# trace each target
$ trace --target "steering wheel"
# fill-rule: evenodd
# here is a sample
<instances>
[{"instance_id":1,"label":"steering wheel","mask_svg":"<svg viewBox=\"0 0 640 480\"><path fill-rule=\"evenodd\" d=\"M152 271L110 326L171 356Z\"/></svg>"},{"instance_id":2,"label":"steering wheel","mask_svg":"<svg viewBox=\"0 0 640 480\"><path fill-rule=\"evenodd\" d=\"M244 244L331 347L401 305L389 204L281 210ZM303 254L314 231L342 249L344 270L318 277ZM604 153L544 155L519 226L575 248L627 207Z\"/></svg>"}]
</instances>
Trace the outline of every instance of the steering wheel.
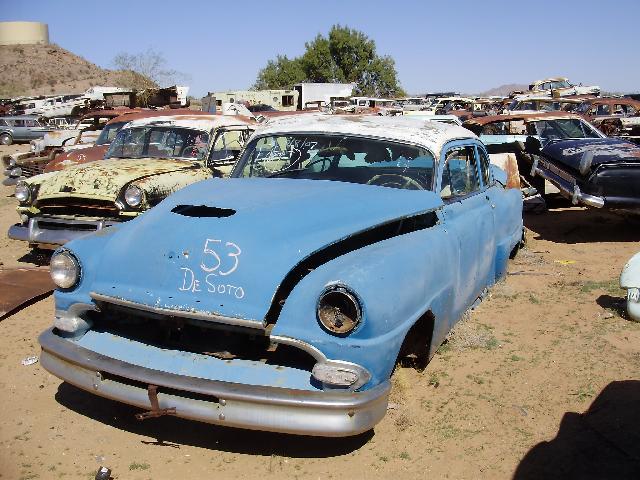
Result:
<instances>
[{"instance_id":1,"label":"steering wheel","mask_svg":"<svg viewBox=\"0 0 640 480\"><path fill-rule=\"evenodd\" d=\"M366 182L367 185L376 185L402 189L419 190L425 190L425 187L413 178L399 174L379 174L381 175L376 175Z\"/></svg>"},{"instance_id":2,"label":"steering wheel","mask_svg":"<svg viewBox=\"0 0 640 480\"><path fill-rule=\"evenodd\" d=\"M185 147L182 153L183 158L184 157L198 157L200 153L200 149L196 146L189 146Z\"/></svg>"},{"instance_id":3,"label":"steering wheel","mask_svg":"<svg viewBox=\"0 0 640 480\"><path fill-rule=\"evenodd\" d=\"M316 164L321 163L323 164L322 169L321 171L325 171L324 163L329 163L329 167L331 164L331 160L323 157L322 157L311 161L304 166L305 171L306 170Z\"/></svg>"}]
</instances>

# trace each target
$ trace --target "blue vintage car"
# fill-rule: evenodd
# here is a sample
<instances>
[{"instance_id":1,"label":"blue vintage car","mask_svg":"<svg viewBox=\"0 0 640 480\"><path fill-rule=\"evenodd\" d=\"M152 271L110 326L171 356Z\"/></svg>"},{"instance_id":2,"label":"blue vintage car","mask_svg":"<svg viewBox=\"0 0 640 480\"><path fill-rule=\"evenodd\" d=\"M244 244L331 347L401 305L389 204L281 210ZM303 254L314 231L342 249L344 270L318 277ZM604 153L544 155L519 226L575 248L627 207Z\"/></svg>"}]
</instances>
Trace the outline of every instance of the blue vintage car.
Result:
<instances>
[{"instance_id":1,"label":"blue vintage car","mask_svg":"<svg viewBox=\"0 0 640 480\"><path fill-rule=\"evenodd\" d=\"M456 321L505 272L509 256L516 251L523 237L521 193L516 189L505 189L505 173L491 166L484 147L474 134L464 128L407 117L304 115L275 121L253 135L229 179L206 180L182 189L136 219L71 242L52 255L51 274L57 285L54 327L41 334L42 365L53 374L89 392L146 409L139 418L169 414L221 425L320 436L349 436L370 429L385 416L392 372L399 357L411 357L417 366L425 366Z\"/></svg>"}]
</instances>

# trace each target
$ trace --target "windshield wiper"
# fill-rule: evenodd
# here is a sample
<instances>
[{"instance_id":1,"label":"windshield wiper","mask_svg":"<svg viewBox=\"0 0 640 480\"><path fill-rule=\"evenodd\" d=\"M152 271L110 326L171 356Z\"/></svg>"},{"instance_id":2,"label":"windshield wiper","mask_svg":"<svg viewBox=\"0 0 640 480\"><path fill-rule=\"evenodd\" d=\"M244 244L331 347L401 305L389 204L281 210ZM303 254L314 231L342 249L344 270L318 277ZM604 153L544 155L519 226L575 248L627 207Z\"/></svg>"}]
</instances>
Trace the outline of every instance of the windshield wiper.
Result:
<instances>
[{"instance_id":1,"label":"windshield wiper","mask_svg":"<svg viewBox=\"0 0 640 480\"><path fill-rule=\"evenodd\" d=\"M298 168L294 169L291 169L283 170L267 175L266 178L271 178L281 176L286 174L291 173L301 172L307 170L304 168Z\"/></svg>"}]
</instances>

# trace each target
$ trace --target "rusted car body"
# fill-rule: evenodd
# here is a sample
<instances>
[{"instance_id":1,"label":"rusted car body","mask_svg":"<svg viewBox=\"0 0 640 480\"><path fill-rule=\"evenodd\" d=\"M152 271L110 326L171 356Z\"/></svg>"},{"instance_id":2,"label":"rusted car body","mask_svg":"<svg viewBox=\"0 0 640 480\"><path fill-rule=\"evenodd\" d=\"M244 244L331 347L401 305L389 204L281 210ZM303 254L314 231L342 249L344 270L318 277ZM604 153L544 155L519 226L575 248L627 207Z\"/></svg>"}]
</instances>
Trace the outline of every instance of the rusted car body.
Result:
<instances>
[{"instance_id":1,"label":"rusted car body","mask_svg":"<svg viewBox=\"0 0 640 480\"><path fill-rule=\"evenodd\" d=\"M73 166L61 171L46 173L16 184L16 197L20 203L17 209L21 222L9 228L8 238L26 241L33 246L51 248L81 236L136 217L158 203L173 192L191 183L229 173L244 142L255 128L254 121L238 117L196 114L152 117L132 121L119 131L102 161Z\"/></svg>"},{"instance_id":2,"label":"rusted car body","mask_svg":"<svg viewBox=\"0 0 640 480\"><path fill-rule=\"evenodd\" d=\"M546 192L545 181L549 182L574 203L593 207L637 212L640 208L640 147L624 140L608 138L578 115L559 112L553 113L487 117L468 121L463 125L478 134L491 154L506 152L516 154L520 172L543 196Z\"/></svg>"},{"instance_id":3,"label":"rusted car body","mask_svg":"<svg viewBox=\"0 0 640 480\"><path fill-rule=\"evenodd\" d=\"M529 186L533 185L540 194L544 195L546 191L544 180L540 178L534 179L530 174L533 161L530 155L525 152L525 143L529 137L533 137L545 143L562 138L604 138L603 134L594 127L583 120L579 115L563 112L537 112L535 113L514 113L510 115L497 115L470 119L464 122L463 126L478 135L487 148L491 162L505 170L508 174L510 186L521 186L526 197L533 192Z\"/></svg>"},{"instance_id":4,"label":"rusted car body","mask_svg":"<svg viewBox=\"0 0 640 480\"><path fill-rule=\"evenodd\" d=\"M93 146L79 150L72 150L58 154L54 159L46 164L43 170L44 173L62 170L70 166L87 163L103 159L112 141L115 137L118 131L128 123L135 120L156 116L166 116L168 112L172 115L207 115L206 112L193 111L186 109L178 109L169 111L163 110L138 110L132 109L119 116L109 120L102 131Z\"/></svg>"},{"instance_id":5,"label":"rusted car body","mask_svg":"<svg viewBox=\"0 0 640 480\"><path fill-rule=\"evenodd\" d=\"M592 95L596 96L600 94L600 86L584 86L571 84L566 77L556 77L536 81L529 85L529 94L536 95L559 96L586 95Z\"/></svg>"},{"instance_id":6,"label":"rusted car body","mask_svg":"<svg viewBox=\"0 0 640 480\"><path fill-rule=\"evenodd\" d=\"M609 136L624 137L636 143L640 142L640 101L634 100L630 98L612 97L585 100L575 111L581 114L588 121L599 128Z\"/></svg>"},{"instance_id":7,"label":"rusted car body","mask_svg":"<svg viewBox=\"0 0 640 480\"><path fill-rule=\"evenodd\" d=\"M583 97L570 97L556 98L544 96L538 97L516 97L503 111L504 114L512 114L531 113L553 111L559 111L574 112L586 99Z\"/></svg>"},{"instance_id":8,"label":"rusted car body","mask_svg":"<svg viewBox=\"0 0 640 480\"><path fill-rule=\"evenodd\" d=\"M70 129L62 129L51 131L42 138L31 142L31 151L26 153L19 153L2 156L5 177L3 185L15 185L18 180L31 177L43 173L45 165L54 159L57 155L66 151L89 148L99 136L102 129L108 121L122 114L123 110L104 110L91 113L84 116Z\"/></svg>"}]
</instances>

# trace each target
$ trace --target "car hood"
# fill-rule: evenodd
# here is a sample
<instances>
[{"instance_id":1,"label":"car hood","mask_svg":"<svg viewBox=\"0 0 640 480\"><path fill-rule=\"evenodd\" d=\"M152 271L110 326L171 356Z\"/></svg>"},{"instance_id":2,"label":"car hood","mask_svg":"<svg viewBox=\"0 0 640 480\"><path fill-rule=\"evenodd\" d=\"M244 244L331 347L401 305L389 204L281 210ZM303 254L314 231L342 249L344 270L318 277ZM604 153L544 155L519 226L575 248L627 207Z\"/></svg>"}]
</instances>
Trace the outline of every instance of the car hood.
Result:
<instances>
[{"instance_id":1,"label":"car hood","mask_svg":"<svg viewBox=\"0 0 640 480\"><path fill-rule=\"evenodd\" d=\"M580 171L580 164L586 151L593 154L589 170L592 171L600 165L605 164L631 162L637 163L640 162L640 147L630 142L618 139L610 138L602 138L600 139L570 139L548 143L541 151L544 156L562 164L570 168L575 171Z\"/></svg>"},{"instance_id":2,"label":"car hood","mask_svg":"<svg viewBox=\"0 0 640 480\"><path fill-rule=\"evenodd\" d=\"M200 167L191 162L167 159L142 158L144 159L111 159L68 168L57 173L41 184L38 194L39 199L73 195L78 196L87 196L115 200L122 188L131 182L142 178Z\"/></svg>"},{"instance_id":3,"label":"car hood","mask_svg":"<svg viewBox=\"0 0 640 480\"><path fill-rule=\"evenodd\" d=\"M313 253L372 227L415 214L432 211L442 205L440 198L431 191L415 191L331 181L280 179L214 179L197 183L179 191L143 215L122 226L101 249L101 264L97 269L96 281L87 287L97 293L148 306L190 312L201 312L251 321L260 326L283 279L298 264ZM321 292L308 292L315 296Z\"/></svg>"},{"instance_id":4,"label":"car hood","mask_svg":"<svg viewBox=\"0 0 640 480\"><path fill-rule=\"evenodd\" d=\"M73 150L60 154L45 166L44 172L55 171L62 170L78 164L83 164L102 159L107 150L110 145L98 145L96 146L89 146L86 148L79 150Z\"/></svg>"}]
</instances>

